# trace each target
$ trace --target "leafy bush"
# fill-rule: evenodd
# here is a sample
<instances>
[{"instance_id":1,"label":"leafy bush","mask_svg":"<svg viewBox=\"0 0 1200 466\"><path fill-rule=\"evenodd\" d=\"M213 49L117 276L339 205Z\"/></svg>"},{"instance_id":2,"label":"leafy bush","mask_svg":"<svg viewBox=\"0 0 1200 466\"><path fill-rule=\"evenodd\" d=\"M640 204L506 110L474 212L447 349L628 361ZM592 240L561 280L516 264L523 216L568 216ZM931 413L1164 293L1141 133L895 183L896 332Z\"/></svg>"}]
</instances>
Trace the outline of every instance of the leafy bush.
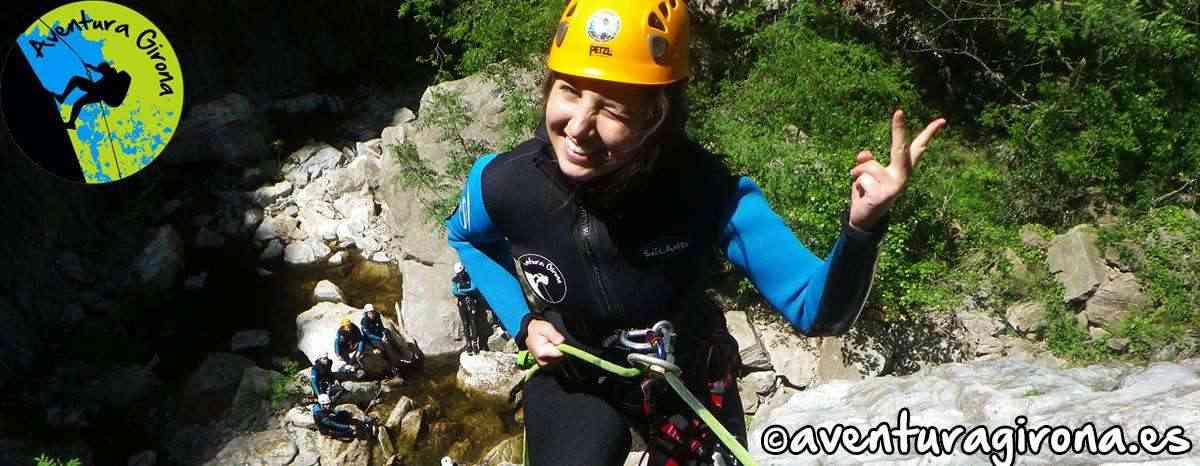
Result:
<instances>
[{"instance_id":1,"label":"leafy bush","mask_svg":"<svg viewBox=\"0 0 1200 466\"><path fill-rule=\"evenodd\" d=\"M78 458L74 458L64 461L42 454L36 458L34 460L36 466L80 466L81 462Z\"/></svg>"},{"instance_id":2,"label":"leafy bush","mask_svg":"<svg viewBox=\"0 0 1200 466\"><path fill-rule=\"evenodd\" d=\"M465 2L442 0L401 0L397 16L413 18L427 27L437 46L425 59L442 71L444 78L468 75L483 70L486 66L505 60L513 60L526 65L538 55L545 53L559 15L565 5L564 0L476 0Z\"/></svg>"},{"instance_id":3,"label":"leafy bush","mask_svg":"<svg viewBox=\"0 0 1200 466\"><path fill-rule=\"evenodd\" d=\"M300 369L299 365L294 361L289 360L284 363L281 369L281 375L275 376L271 381L268 398L271 403L273 408L277 409L288 406L295 398L298 394L289 390L296 375Z\"/></svg>"}]
</instances>

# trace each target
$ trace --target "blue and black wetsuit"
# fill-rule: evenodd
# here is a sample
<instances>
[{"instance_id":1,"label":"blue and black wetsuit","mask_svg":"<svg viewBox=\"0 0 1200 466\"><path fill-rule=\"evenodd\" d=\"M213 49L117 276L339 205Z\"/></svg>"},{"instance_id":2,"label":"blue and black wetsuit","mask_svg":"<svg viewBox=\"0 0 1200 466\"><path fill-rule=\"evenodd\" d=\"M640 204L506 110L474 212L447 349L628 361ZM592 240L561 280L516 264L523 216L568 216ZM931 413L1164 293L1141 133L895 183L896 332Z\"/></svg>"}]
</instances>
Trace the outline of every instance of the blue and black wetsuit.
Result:
<instances>
[{"instance_id":1,"label":"blue and black wetsuit","mask_svg":"<svg viewBox=\"0 0 1200 466\"><path fill-rule=\"evenodd\" d=\"M324 434L344 438L354 437L356 431L354 426L350 424L353 420L353 414L343 411L337 411L331 408L327 410L322 408L319 404L314 403L310 407L315 422L320 432Z\"/></svg>"},{"instance_id":2,"label":"blue and black wetsuit","mask_svg":"<svg viewBox=\"0 0 1200 466\"><path fill-rule=\"evenodd\" d=\"M592 203L586 189L573 190L559 170L543 128L535 137L505 154L483 156L472 167L457 209L447 222L449 242L504 327L524 346L525 328L534 316L551 321L571 342L595 348L605 338L622 328L645 328L662 319L671 320L679 333L677 356L685 376L698 377L702 348L722 347L736 355L736 343L728 335L722 313L704 298L703 284L722 254L748 276L770 304L804 334L813 336L840 335L855 322L868 295L882 232L862 232L849 226L843 214L841 235L824 261L803 246L750 178L732 176L720 159L688 140L664 147L652 171L619 198ZM628 412L621 409L621 396L590 381L561 375L569 370L543 371L526 385L526 426L532 464L588 464L619 464L628 450ZM745 436L736 387L730 387L732 395L724 413L731 430ZM532 312L523 295L522 281L536 297ZM704 381L692 379L688 386L702 386ZM574 431L580 438L562 439Z\"/></svg>"},{"instance_id":3,"label":"blue and black wetsuit","mask_svg":"<svg viewBox=\"0 0 1200 466\"><path fill-rule=\"evenodd\" d=\"M382 318L377 312L377 319L372 319L365 313L360 322L362 334L369 344L380 349L384 349L384 335L385 329Z\"/></svg>"},{"instance_id":4,"label":"blue and black wetsuit","mask_svg":"<svg viewBox=\"0 0 1200 466\"><path fill-rule=\"evenodd\" d=\"M350 358L350 354L354 353L361 356L363 353L365 340L359 327L351 323L348 330L339 326L334 341L335 353L344 361L348 363L354 363Z\"/></svg>"},{"instance_id":5,"label":"blue and black wetsuit","mask_svg":"<svg viewBox=\"0 0 1200 466\"><path fill-rule=\"evenodd\" d=\"M332 370L328 367L323 367L318 363L311 368L310 375L310 382L314 397L322 394L330 394L334 385L338 383Z\"/></svg>"}]
</instances>

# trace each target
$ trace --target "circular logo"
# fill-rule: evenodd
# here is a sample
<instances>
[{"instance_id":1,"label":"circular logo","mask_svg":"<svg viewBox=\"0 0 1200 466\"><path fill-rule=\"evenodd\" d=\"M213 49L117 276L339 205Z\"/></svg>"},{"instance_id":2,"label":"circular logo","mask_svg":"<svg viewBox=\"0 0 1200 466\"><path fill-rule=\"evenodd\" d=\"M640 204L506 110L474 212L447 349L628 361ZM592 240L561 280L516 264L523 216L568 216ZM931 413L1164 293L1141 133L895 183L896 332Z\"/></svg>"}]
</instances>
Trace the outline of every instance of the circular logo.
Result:
<instances>
[{"instance_id":1,"label":"circular logo","mask_svg":"<svg viewBox=\"0 0 1200 466\"><path fill-rule=\"evenodd\" d=\"M536 254L526 254L517 258L529 287L539 298L548 303L555 304L562 302L567 291L564 278L558 266L543 256Z\"/></svg>"},{"instance_id":2,"label":"circular logo","mask_svg":"<svg viewBox=\"0 0 1200 466\"><path fill-rule=\"evenodd\" d=\"M589 37L595 41L600 42L607 42L613 39L619 33L621 26L621 19L616 13L610 10L599 10L592 14L586 24L586 31Z\"/></svg>"},{"instance_id":3,"label":"circular logo","mask_svg":"<svg viewBox=\"0 0 1200 466\"><path fill-rule=\"evenodd\" d=\"M0 104L11 134L26 155L40 166L66 179L91 184L113 182L133 175L156 160L177 129L183 102L183 78L175 50L160 29L146 18L128 7L104 1L83 1L63 5L37 18L17 39L6 60L0 84Z\"/></svg>"}]
</instances>

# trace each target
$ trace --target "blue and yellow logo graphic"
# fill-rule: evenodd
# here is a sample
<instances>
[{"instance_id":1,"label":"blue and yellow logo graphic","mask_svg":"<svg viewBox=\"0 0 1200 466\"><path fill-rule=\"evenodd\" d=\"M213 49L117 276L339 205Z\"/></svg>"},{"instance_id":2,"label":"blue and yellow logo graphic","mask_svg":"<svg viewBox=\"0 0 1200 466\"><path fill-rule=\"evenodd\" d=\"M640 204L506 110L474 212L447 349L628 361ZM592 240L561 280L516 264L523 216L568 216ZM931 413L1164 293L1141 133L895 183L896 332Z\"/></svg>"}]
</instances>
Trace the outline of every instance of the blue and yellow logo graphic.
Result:
<instances>
[{"instance_id":1,"label":"blue and yellow logo graphic","mask_svg":"<svg viewBox=\"0 0 1200 466\"><path fill-rule=\"evenodd\" d=\"M63 5L35 20L17 39L15 52L10 54L4 70L2 104L12 134L25 153L42 167L65 178L93 184L111 182L133 175L157 159L177 129L183 102L183 77L175 51L162 31L141 14L122 5L103 1L84 1Z\"/></svg>"}]
</instances>

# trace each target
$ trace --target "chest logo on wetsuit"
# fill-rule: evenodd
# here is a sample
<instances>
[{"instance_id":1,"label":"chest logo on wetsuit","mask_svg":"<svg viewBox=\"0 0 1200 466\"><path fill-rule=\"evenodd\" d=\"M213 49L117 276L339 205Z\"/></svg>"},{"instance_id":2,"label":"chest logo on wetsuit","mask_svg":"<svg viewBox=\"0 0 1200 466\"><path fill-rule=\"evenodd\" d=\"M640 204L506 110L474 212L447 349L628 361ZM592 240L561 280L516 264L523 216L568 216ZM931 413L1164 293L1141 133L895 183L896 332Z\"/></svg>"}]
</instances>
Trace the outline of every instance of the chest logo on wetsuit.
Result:
<instances>
[{"instance_id":1,"label":"chest logo on wetsuit","mask_svg":"<svg viewBox=\"0 0 1200 466\"><path fill-rule=\"evenodd\" d=\"M674 256L680 254L687 249L690 245L687 241L679 239L660 239L647 244L641 247L639 251L642 258L649 259Z\"/></svg>"},{"instance_id":2,"label":"chest logo on wetsuit","mask_svg":"<svg viewBox=\"0 0 1200 466\"><path fill-rule=\"evenodd\" d=\"M555 304L562 302L567 291L563 274L557 265L543 256L536 254L526 254L519 257L518 260L527 283L531 289L539 298L548 303Z\"/></svg>"}]
</instances>

